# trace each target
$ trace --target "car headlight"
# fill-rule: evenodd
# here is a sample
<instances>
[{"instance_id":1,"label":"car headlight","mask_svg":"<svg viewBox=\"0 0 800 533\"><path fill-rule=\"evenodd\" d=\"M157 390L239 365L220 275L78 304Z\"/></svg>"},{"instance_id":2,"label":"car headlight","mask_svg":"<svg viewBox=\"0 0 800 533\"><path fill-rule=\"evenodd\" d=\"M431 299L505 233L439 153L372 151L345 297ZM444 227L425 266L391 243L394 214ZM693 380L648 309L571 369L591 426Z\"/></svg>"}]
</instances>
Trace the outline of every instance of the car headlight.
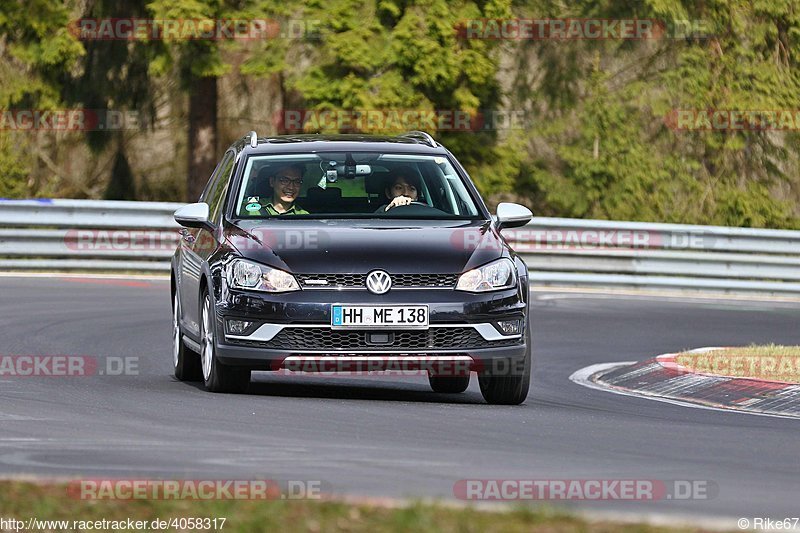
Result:
<instances>
[{"instance_id":1,"label":"car headlight","mask_svg":"<svg viewBox=\"0 0 800 533\"><path fill-rule=\"evenodd\" d=\"M466 272L461 275L456 286L456 290L472 292L484 292L498 290L513 287L516 283L516 277L515 268L513 262L505 257L475 269Z\"/></svg>"},{"instance_id":2,"label":"car headlight","mask_svg":"<svg viewBox=\"0 0 800 533\"><path fill-rule=\"evenodd\" d=\"M287 272L241 259L237 259L227 265L227 277L229 285L232 288L272 292L286 292L300 290L300 286L294 277Z\"/></svg>"}]
</instances>

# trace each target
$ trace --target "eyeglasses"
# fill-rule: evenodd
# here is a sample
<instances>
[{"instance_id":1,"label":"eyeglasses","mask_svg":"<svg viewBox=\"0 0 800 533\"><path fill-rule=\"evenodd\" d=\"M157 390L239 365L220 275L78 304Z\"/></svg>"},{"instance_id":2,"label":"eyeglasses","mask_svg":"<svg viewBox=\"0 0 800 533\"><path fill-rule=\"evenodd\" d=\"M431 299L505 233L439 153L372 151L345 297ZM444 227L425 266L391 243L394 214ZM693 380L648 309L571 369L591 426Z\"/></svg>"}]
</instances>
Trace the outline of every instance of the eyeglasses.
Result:
<instances>
[{"instance_id":1,"label":"eyeglasses","mask_svg":"<svg viewBox=\"0 0 800 533\"><path fill-rule=\"evenodd\" d=\"M285 186L291 184L300 187L303 183L303 178L294 178L287 176L277 176L276 179L280 185Z\"/></svg>"}]
</instances>

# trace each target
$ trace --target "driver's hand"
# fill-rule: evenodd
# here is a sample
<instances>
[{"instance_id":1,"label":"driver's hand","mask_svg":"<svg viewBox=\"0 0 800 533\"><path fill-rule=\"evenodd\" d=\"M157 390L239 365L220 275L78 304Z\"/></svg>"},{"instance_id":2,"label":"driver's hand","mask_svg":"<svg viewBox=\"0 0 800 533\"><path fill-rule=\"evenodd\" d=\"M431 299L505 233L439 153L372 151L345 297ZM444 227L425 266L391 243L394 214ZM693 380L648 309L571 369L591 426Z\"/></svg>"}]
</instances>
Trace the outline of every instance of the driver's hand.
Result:
<instances>
[{"instance_id":1,"label":"driver's hand","mask_svg":"<svg viewBox=\"0 0 800 533\"><path fill-rule=\"evenodd\" d=\"M401 195L396 197L386 206L385 211L388 211L391 207L403 206L411 204L414 201L409 197Z\"/></svg>"}]
</instances>

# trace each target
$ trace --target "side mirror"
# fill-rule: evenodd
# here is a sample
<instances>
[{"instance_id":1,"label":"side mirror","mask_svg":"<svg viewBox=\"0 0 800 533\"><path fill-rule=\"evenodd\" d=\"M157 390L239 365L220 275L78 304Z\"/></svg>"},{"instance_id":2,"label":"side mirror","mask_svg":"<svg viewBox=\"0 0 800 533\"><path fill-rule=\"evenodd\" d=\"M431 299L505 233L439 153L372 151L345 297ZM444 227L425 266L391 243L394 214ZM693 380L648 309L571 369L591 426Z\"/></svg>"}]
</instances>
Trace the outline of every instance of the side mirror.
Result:
<instances>
[{"instance_id":1,"label":"side mirror","mask_svg":"<svg viewBox=\"0 0 800 533\"><path fill-rule=\"evenodd\" d=\"M497 226L498 230L523 226L529 223L533 216L532 212L526 207L518 204L505 202L499 204L497 208Z\"/></svg>"},{"instance_id":2,"label":"side mirror","mask_svg":"<svg viewBox=\"0 0 800 533\"><path fill-rule=\"evenodd\" d=\"M182 226L189 228L202 228L213 231L215 229L213 224L209 220L209 207L207 203L195 203L184 206L175 211L174 216L175 221Z\"/></svg>"}]
</instances>

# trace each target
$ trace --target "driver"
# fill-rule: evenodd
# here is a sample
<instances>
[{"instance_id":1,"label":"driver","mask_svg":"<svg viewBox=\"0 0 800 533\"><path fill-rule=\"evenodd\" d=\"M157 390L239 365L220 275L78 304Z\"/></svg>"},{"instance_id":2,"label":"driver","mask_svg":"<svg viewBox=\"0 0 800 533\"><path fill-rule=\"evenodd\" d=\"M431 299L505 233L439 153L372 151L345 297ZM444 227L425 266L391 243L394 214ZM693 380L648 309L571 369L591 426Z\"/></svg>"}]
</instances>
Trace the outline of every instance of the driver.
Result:
<instances>
[{"instance_id":1,"label":"driver","mask_svg":"<svg viewBox=\"0 0 800 533\"><path fill-rule=\"evenodd\" d=\"M401 166L390 172L387 177L387 185L384 191L387 199L391 202L378 208L376 212L385 212L395 207L408 205L418 200L418 192L420 188L420 181L418 175L409 166Z\"/></svg>"}]
</instances>

